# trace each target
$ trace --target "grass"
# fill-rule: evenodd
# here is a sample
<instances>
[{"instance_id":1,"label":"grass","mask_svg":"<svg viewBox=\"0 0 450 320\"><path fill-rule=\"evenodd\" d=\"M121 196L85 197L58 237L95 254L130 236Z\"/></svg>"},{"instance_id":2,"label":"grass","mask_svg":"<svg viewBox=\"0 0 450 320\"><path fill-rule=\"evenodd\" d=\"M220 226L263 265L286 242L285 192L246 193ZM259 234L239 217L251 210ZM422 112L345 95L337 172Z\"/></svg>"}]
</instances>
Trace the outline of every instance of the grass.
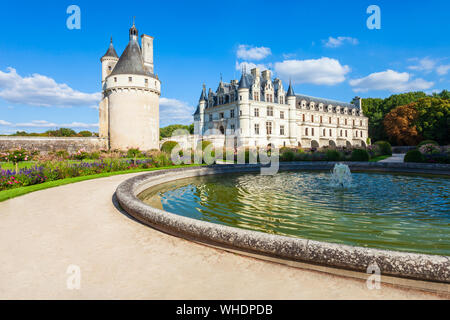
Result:
<instances>
[{"instance_id":1,"label":"grass","mask_svg":"<svg viewBox=\"0 0 450 320\"><path fill-rule=\"evenodd\" d=\"M16 188L8 190L0 191L0 202L4 201L20 196L33 192L46 189L64 185L83 181L112 176L124 174L167 169L171 169L183 167L198 166L197 164L193 164L189 165L177 165L165 167L152 168L146 169L137 169L122 171L113 172L109 172L93 175L83 176L70 178L51 181L39 184L28 186Z\"/></svg>"},{"instance_id":2,"label":"grass","mask_svg":"<svg viewBox=\"0 0 450 320\"><path fill-rule=\"evenodd\" d=\"M377 162L388 158L392 156L389 155L384 155L376 157L375 157L369 160L369 162Z\"/></svg>"}]
</instances>

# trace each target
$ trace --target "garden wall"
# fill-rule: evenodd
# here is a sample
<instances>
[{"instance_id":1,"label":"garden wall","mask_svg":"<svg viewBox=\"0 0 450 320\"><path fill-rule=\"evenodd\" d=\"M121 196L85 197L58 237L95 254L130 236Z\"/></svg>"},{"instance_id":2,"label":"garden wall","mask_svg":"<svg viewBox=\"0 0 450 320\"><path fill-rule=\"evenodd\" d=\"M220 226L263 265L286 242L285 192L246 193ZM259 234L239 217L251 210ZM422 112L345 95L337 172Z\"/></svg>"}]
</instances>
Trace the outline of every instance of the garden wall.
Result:
<instances>
[{"instance_id":1,"label":"garden wall","mask_svg":"<svg viewBox=\"0 0 450 320\"><path fill-rule=\"evenodd\" d=\"M22 148L30 151L35 150L46 153L47 152L61 150L65 150L70 153L74 153L78 150L84 148L87 152L91 152L102 149L107 149L108 147L107 139L104 138L88 137L15 137L0 137L0 151L4 151L14 149L20 149Z\"/></svg>"}]
</instances>

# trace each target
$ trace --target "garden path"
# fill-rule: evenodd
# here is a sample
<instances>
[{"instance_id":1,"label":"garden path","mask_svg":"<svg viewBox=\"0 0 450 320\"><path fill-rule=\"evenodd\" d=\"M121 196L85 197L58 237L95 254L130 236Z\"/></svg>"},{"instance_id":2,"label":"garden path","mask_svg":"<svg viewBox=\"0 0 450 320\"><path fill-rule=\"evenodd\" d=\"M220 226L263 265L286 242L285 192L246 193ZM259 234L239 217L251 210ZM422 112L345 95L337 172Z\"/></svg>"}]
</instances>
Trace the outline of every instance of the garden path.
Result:
<instances>
[{"instance_id":1,"label":"garden path","mask_svg":"<svg viewBox=\"0 0 450 320\"><path fill-rule=\"evenodd\" d=\"M405 154L397 154L393 153L392 156L383 160L378 161L380 162L395 163L403 163L404 161Z\"/></svg>"}]
</instances>

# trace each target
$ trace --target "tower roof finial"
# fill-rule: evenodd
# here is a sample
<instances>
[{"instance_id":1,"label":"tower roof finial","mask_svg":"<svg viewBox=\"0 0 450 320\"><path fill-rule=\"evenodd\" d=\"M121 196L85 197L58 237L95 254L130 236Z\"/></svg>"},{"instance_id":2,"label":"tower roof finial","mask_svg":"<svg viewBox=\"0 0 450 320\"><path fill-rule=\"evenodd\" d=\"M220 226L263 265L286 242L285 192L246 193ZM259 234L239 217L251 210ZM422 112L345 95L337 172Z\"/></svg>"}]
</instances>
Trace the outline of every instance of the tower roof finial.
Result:
<instances>
[{"instance_id":1,"label":"tower roof finial","mask_svg":"<svg viewBox=\"0 0 450 320\"><path fill-rule=\"evenodd\" d=\"M133 26L135 26L135 16L133 16Z\"/></svg>"}]
</instances>

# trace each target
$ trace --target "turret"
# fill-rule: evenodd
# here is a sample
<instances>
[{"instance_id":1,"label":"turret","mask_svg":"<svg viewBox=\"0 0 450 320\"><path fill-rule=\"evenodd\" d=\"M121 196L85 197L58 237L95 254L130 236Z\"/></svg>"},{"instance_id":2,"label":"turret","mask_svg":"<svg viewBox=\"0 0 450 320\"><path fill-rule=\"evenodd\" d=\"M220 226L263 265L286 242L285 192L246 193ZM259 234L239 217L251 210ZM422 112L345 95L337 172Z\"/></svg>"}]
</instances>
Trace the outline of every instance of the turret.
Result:
<instances>
[{"instance_id":1,"label":"turret","mask_svg":"<svg viewBox=\"0 0 450 320\"><path fill-rule=\"evenodd\" d=\"M297 137L296 112L296 97L290 80L289 85L289 87L286 96L286 102L289 106L289 136L291 145L295 145L296 143Z\"/></svg>"},{"instance_id":2,"label":"turret","mask_svg":"<svg viewBox=\"0 0 450 320\"><path fill-rule=\"evenodd\" d=\"M240 126L241 131L237 131L241 133L241 141L245 146L247 143L247 139L250 135L250 113L249 94L250 82L247 75L245 71L244 71L239 82L238 91L238 98L237 102L240 121Z\"/></svg>"},{"instance_id":3,"label":"turret","mask_svg":"<svg viewBox=\"0 0 450 320\"><path fill-rule=\"evenodd\" d=\"M203 84L203 87L196 112L194 114L194 119L196 123L194 125L194 133L199 135L203 134L204 120L204 114L206 107L207 103L206 88L205 84Z\"/></svg>"},{"instance_id":4,"label":"turret","mask_svg":"<svg viewBox=\"0 0 450 320\"><path fill-rule=\"evenodd\" d=\"M110 74L113 70L119 59L119 58L114 48L112 38L111 36L110 44L108 49L106 53L101 57L102 69L102 86L107 76L111 75Z\"/></svg>"}]
</instances>

